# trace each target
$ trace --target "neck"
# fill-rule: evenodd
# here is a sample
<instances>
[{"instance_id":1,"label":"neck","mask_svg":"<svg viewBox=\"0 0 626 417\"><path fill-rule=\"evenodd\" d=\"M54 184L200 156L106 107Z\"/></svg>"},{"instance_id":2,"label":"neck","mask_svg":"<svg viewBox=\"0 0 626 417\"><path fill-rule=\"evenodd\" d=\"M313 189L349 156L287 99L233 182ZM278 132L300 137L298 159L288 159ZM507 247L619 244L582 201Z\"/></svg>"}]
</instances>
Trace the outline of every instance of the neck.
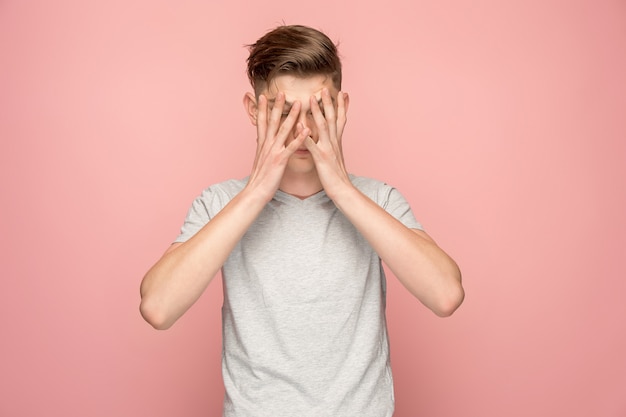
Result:
<instances>
[{"instance_id":1,"label":"neck","mask_svg":"<svg viewBox=\"0 0 626 417\"><path fill-rule=\"evenodd\" d=\"M279 189L286 193L302 199L309 197L323 190L323 187L315 170L314 172L304 173L291 173L285 172L280 184Z\"/></svg>"}]
</instances>

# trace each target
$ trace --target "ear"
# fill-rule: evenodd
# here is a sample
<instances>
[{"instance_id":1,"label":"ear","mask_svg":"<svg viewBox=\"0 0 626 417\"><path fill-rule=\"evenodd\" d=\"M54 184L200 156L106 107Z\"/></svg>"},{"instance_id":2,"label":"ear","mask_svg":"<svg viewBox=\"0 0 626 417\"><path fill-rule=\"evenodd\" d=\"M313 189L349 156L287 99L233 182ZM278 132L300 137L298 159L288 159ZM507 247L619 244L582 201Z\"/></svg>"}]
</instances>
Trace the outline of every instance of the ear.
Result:
<instances>
[{"instance_id":1,"label":"ear","mask_svg":"<svg viewBox=\"0 0 626 417\"><path fill-rule=\"evenodd\" d=\"M342 93L344 96L344 105L346 113L347 113L349 106L349 94L347 93L342 92Z\"/></svg>"},{"instance_id":2,"label":"ear","mask_svg":"<svg viewBox=\"0 0 626 417\"><path fill-rule=\"evenodd\" d=\"M245 110L252 124L255 126L257 125L257 116L258 112L257 101L255 96L252 92L247 92L243 98L243 102Z\"/></svg>"}]
</instances>

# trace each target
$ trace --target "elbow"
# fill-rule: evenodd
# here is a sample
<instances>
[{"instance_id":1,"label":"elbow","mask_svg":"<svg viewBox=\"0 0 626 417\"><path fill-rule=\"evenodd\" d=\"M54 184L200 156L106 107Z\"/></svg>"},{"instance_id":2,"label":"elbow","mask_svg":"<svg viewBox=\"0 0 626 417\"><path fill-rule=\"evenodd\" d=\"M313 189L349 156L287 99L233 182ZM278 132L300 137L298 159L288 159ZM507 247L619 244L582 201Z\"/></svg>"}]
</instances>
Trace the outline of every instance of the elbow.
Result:
<instances>
[{"instance_id":1,"label":"elbow","mask_svg":"<svg viewBox=\"0 0 626 417\"><path fill-rule=\"evenodd\" d=\"M438 316L443 318L451 316L461 305L465 297L465 293L463 287L459 281L457 285L456 285L440 298L438 304L433 308L433 312Z\"/></svg>"},{"instance_id":2,"label":"elbow","mask_svg":"<svg viewBox=\"0 0 626 417\"><path fill-rule=\"evenodd\" d=\"M155 302L151 300L147 297L142 297L140 308L140 312L145 321L149 323L152 327L158 330L167 330L172 326L173 322L162 309Z\"/></svg>"},{"instance_id":3,"label":"elbow","mask_svg":"<svg viewBox=\"0 0 626 417\"><path fill-rule=\"evenodd\" d=\"M141 299L139 308L142 318L154 328L158 330L165 330L170 328L176 319L172 320L161 297L153 290L147 275L144 278L140 286L140 293Z\"/></svg>"}]
</instances>

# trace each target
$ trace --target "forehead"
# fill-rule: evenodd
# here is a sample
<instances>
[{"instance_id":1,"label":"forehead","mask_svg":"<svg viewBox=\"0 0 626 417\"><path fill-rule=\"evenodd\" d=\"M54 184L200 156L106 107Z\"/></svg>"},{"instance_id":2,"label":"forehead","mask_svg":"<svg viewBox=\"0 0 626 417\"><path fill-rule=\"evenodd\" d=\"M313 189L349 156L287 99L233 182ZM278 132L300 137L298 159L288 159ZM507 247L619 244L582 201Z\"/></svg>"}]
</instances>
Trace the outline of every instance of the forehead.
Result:
<instances>
[{"instance_id":1,"label":"forehead","mask_svg":"<svg viewBox=\"0 0 626 417\"><path fill-rule=\"evenodd\" d=\"M268 84L266 89L261 93L266 95L268 99L274 98L280 90L284 93L287 102L292 102L298 100L302 102L308 101L309 97L314 96L319 99L323 88L328 88L332 96L336 96L338 92L334 85L331 77L326 75L316 75L305 77L298 77L291 75L285 74L277 76Z\"/></svg>"}]
</instances>

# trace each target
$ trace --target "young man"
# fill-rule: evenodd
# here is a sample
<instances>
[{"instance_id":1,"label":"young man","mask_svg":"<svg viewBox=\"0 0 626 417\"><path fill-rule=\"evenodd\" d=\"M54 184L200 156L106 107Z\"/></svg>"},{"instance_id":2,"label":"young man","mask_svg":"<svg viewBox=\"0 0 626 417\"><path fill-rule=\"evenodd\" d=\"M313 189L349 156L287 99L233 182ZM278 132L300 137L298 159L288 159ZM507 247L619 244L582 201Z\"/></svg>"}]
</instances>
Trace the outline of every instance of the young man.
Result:
<instances>
[{"instance_id":1,"label":"young man","mask_svg":"<svg viewBox=\"0 0 626 417\"><path fill-rule=\"evenodd\" d=\"M304 26L282 26L265 35L250 47L247 72L255 92L244 95L244 107L257 132L257 153L250 176L242 180L232 180L210 186L196 199L190 209L179 237L145 276L141 286L141 314L157 329L167 329L197 300L217 272L222 269L224 289L223 322L223 377L225 386L224 417L392 416L394 405L385 312L385 281L381 259L416 298L439 316L451 315L464 298L459 268L421 228L400 192L384 183L350 175L345 168L341 142L350 97L341 90L341 65L335 45L321 32Z\"/></svg>"}]
</instances>

